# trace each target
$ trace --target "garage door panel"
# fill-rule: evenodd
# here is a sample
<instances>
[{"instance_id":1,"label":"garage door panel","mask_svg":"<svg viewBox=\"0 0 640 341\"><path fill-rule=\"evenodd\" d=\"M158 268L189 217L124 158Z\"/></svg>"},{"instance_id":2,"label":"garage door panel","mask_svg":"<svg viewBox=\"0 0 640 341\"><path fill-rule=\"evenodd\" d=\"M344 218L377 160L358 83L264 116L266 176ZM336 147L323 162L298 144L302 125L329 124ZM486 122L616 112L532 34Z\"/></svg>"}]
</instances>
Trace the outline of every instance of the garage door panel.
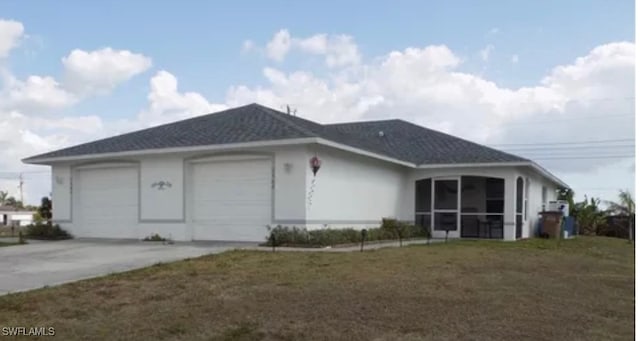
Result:
<instances>
[{"instance_id":1,"label":"garage door panel","mask_svg":"<svg viewBox=\"0 0 640 341\"><path fill-rule=\"evenodd\" d=\"M217 162L194 165L193 223L194 229L194 240L234 240L263 241L266 234L266 225L271 222L272 207L271 180L272 169L270 159L254 160L223 162Z\"/></svg>"},{"instance_id":2,"label":"garage door panel","mask_svg":"<svg viewBox=\"0 0 640 341\"><path fill-rule=\"evenodd\" d=\"M77 223L83 235L104 238L137 238L136 227L138 220L138 176L137 169L133 167L119 167L117 168L89 169L79 170L77 182L77 207L76 211Z\"/></svg>"}]
</instances>

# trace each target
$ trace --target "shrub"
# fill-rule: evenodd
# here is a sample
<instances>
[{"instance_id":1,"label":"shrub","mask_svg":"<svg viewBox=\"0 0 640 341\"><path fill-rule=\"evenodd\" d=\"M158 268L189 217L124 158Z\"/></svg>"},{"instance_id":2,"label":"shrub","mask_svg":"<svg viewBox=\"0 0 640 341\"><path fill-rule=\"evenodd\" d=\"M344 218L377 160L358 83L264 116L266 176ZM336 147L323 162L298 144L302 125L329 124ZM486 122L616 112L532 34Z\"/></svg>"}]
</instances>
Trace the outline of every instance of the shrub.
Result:
<instances>
[{"instance_id":1,"label":"shrub","mask_svg":"<svg viewBox=\"0 0 640 341\"><path fill-rule=\"evenodd\" d=\"M401 247L402 245L402 240L406 238L410 238L415 235L415 236L419 235L420 231L421 230L414 225L411 225L405 222L399 221L397 219L387 218L383 218L382 221L381 230L389 231L388 233L395 236L399 241Z\"/></svg>"},{"instance_id":2,"label":"shrub","mask_svg":"<svg viewBox=\"0 0 640 341\"><path fill-rule=\"evenodd\" d=\"M61 240L74 238L70 233L63 229L57 224L35 223L36 224L31 224L26 227L26 237L30 239L49 240Z\"/></svg>"},{"instance_id":3,"label":"shrub","mask_svg":"<svg viewBox=\"0 0 640 341\"><path fill-rule=\"evenodd\" d=\"M153 234L144 238L143 241L166 241L166 238L163 237L156 233L154 234Z\"/></svg>"},{"instance_id":4,"label":"shrub","mask_svg":"<svg viewBox=\"0 0 640 341\"><path fill-rule=\"evenodd\" d=\"M361 242L362 238L361 230L352 228L335 229L329 228L314 230L307 230L306 228L292 227L278 225L274 227L267 226L269 234L266 238L266 242L261 245L268 246L313 247L321 247L344 244L356 244ZM378 228L373 228L367 229L366 237L365 241L382 241L387 240L417 238L423 238L427 237L425 230L420 227L392 219L383 219L383 224Z\"/></svg>"}]
</instances>

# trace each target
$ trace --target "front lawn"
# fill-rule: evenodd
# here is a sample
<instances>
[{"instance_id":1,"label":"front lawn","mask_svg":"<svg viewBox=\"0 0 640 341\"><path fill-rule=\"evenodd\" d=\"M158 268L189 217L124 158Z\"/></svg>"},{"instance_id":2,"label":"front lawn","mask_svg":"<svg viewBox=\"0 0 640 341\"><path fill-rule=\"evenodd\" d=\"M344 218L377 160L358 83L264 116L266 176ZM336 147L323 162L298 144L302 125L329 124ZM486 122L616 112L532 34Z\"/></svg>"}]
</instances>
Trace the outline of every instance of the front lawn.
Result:
<instances>
[{"instance_id":1,"label":"front lawn","mask_svg":"<svg viewBox=\"0 0 640 341\"><path fill-rule=\"evenodd\" d=\"M478 242L466 241L351 253L237 251L151 267L145 269L39 290L0 297L0 326L53 326L57 336L66 340L85 339L288 340L411 340L434 339L513 340L527 339L583 340L634 339L634 248L624 240L582 237L576 240L562 241L558 249L555 241L535 240L512 243L496 241Z\"/></svg>"},{"instance_id":2,"label":"front lawn","mask_svg":"<svg viewBox=\"0 0 640 341\"><path fill-rule=\"evenodd\" d=\"M9 246L20 245L20 243L19 242L9 241L11 242L4 241L0 241L0 247L5 247Z\"/></svg>"}]
</instances>

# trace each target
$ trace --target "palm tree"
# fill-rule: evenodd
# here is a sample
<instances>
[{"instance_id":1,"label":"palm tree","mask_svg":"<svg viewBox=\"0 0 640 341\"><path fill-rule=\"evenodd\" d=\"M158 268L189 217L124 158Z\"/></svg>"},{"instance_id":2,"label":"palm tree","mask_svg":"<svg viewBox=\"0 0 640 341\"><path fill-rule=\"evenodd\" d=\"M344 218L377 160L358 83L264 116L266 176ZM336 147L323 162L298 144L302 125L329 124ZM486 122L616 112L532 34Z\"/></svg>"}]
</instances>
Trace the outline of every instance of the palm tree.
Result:
<instances>
[{"instance_id":1,"label":"palm tree","mask_svg":"<svg viewBox=\"0 0 640 341\"><path fill-rule=\"evenodd\" d=\"M618 202L608 202L609 207L608 210L613 213L629 217L629 242L633 241L633 224L635 216L635 202L630 191L628 190L620 190L618 196Z\"/></svg>"},{"instance_id":2,"label":"palm tree","mask_svg":"<svg viewBox=\"0 0 640 341\"><path fill-rule=\"evenodd\" d=\"M0 191L0 206L3 206L8 198L9 193L6 191Z\"/></svg>"}]
</instances>

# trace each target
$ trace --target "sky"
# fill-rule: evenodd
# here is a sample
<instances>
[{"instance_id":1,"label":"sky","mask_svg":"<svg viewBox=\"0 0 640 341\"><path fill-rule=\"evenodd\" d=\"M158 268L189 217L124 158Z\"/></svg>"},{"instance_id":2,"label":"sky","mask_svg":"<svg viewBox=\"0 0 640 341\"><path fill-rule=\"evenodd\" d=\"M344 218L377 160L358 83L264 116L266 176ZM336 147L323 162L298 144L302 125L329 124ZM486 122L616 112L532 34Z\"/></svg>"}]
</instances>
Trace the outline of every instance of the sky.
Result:
<instances>
[{"instance_id":1,"label":"sky","mask_svg":"<svg viewBox=\"0 0 640 341\"><path fill-rule=\"evenodd\" d=\"M25 202L35 204L51 190L49 167L22 164L21 158L105 137L254 102L282 110L287 104L297 109L298 116L324 123L399 118L533 159L569 184L580 198L586 195L614 201L619 189L635 190L635 49L633 1L348 1L297 2L287 1L180 2L176 1L42 2L0 1L0 187L19 198L18 177L23 173Z\"/></svg>"}]
</instances>

